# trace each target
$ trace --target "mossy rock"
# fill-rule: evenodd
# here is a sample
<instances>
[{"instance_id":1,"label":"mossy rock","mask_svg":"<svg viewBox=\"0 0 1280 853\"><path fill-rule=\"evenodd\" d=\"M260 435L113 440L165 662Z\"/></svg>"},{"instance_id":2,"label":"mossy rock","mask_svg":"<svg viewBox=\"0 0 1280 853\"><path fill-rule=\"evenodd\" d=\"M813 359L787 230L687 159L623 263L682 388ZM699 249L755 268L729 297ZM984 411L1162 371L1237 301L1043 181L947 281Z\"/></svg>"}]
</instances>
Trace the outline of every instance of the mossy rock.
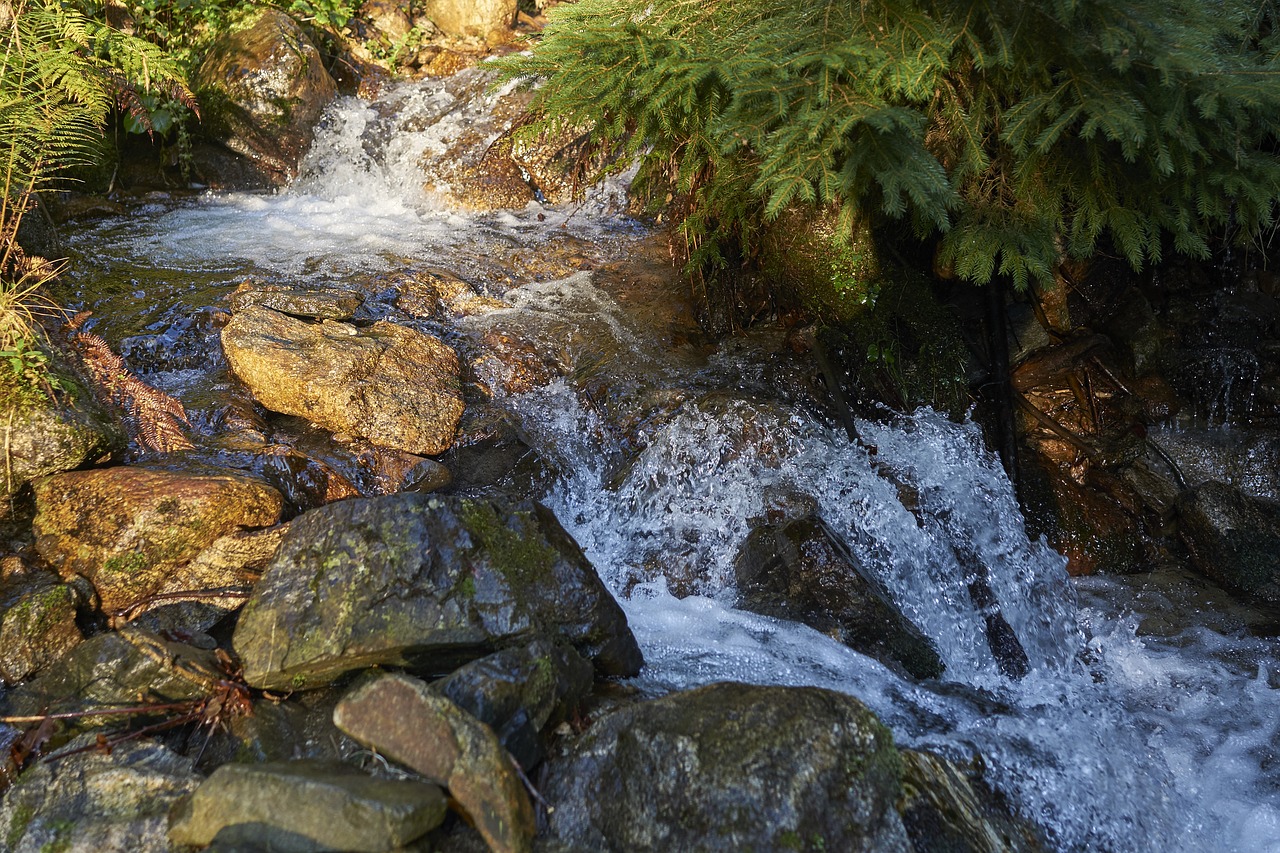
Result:
<instances>
[{"instance_id":1,"label":"mossy rock","mask_svg":"<svg viewBox=\"0 0 1280 853\"><path fill-rule=\"evenodd\" d=\"M4 433L3 477L0 481L0 505L6 502L26 484L40 477L75 469L124 446L124 436L118 422L69 379L58 377L59 382L73 389L73 393L51 397L46 390L21 382L6 369L0 371L0 428Z\"/></svg>"},{"instance_id":2,"label":"mossy rock","mask_svg":"<svg viewBox=\"0 0 1280 853\"><path fill-rule=\"evenodd\" d=\"M889 731L854 697L818 688L761 686L721 683L625 707L601 719L574 744L566 757L552 764L540 789L553 807L550 827L552 840L574 850L703 851L785 850L906 852L912 850L895 804L900 795L901 762Z\"/></svg>"},{"instance_id":3,"label":"mossy rock","mask_svg":"<svg viewBox=\"0 0 1280 853\"><path fill-rule=\"evenodd\" d=\"M318 508L297 518L240 616L233 643L244 664L246 681L263 689L303 689L325 685L344 673L378 664L408 666L426 674L442 673L499 649L545 634L561 638L594 662L597 673L608 675L635 675L643 660L623 614L580 549L547 508L535 503L510 504L410 493L377 498L345 501Z\"/></svg>"}]
</instances>

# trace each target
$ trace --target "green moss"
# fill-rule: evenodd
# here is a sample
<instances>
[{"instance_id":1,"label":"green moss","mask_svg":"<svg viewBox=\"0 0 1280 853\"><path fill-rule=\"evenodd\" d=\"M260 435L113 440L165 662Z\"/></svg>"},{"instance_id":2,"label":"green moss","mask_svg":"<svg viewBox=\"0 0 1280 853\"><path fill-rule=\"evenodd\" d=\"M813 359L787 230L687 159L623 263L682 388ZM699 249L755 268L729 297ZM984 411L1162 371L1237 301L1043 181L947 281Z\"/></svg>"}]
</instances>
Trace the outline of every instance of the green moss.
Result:
<instances>
[{"instance_id":1,"label":"green moss","mask_svg":"<svg viewBox=\"0 0 1280 853\"><path fill-rule=\"evenodd\" d=\"M14 849L25 834L27 828L34 816L34 809L26 804L19 804L14 810L5 837L5 849Z\"/></svg>"},{"instance_id":2,"label":"green moss","mask_svg":"<svg viewBox=\"0 0 1280 853\"><path fill-rule=\"evenodd\" d=\"M547 579L558 556L557 551L537 535L522 536L501 522L493 505L483 502L465 500L460 503L459 513L476 545L488 558L492 566L512 583L526 585ZM517 512L514 517L526 522L526 527L536 531L538 526L529 514Z\"/></svg>"},{"instance_id":3,"label":"green moss","mask_svg":"<svg viewBox=\"0 0 1280 853\"><path fill-rule=\"evenodd\" d=\"M473 576L465 575L459 585L459 590L463 596L470 598L474 598L476 594L476 588Z\"/></svg>"},{"instance_id":4,"label":"green moss","mask_svg":"<svg viewBox=\"0 0 1280 853\"><path fill-rule=\"evenodd\" d=\"M130 574L139 572L149 567L150 561L146 555L140 552L134 551L115 555L105 560L102 567L104 572L123 574Z\"/></svg>"},{"instance_id":5,"label":"green moss","mask_svg":"<svg viewBox=\"0 0 1280 853\"><path fill-rule=\"evenodd\" d=\"M62 853L70 849L71 843L69 836L75 824L74 821L63 819L48 822L48 826L54 832L54 839L41 846L40 853Z\"/></svg>"},{"instance_id":6,"label":"green moss","mask_svg":"<svg viewBox=\"0 0 1280 853\"><path fill-rule=\"evenodd\" d=\"M295 690L299 690L304 689L309 679L304 673L295 673L290 680L290 687Z\"/></svg>"}]
</instances>

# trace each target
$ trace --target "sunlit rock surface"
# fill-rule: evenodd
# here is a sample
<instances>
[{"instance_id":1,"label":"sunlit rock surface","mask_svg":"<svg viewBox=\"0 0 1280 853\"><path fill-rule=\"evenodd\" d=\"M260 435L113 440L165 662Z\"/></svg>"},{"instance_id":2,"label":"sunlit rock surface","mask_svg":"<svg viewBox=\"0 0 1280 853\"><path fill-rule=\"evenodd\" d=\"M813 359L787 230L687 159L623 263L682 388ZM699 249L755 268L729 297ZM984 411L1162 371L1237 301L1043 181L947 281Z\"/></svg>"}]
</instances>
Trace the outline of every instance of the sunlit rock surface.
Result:
<instances>
[{"instance_id":1,"label":"sunlit rock surface","mask_svg":"<svg viewBox=\"0 0 1280 853\"><path fill-rule=\"evenodd\" d=\"M195 789L201 779L192 768L192 759L179 755L157 742L146 740L122 743L108 753L94 748L94 735L86 735L67 746L86 750L58 761L41 763L24 774L0 806L0 848L13 853L51 853L55 851L135 851L139 853L167 853L172 849L166 836L167 812L177 799Z\"/></svg>"},{"instance_id":2,"label":"sunlit rock surface","mask_svg":"<svg viewBox=\"0 0 1280 853\"><path fill-rule=\"evenodd\" d=\"M77 394L77 404L53 403L32 391L19 392L11 388L0 403L0 423L4 423L4 473L0 481L0 505L7 509L8 499L27 483L36 478L73 469L123 445L123 435L118 424L95 403L91 395L81 392Z\"/></svg>"},{"instance_id":3,"label":"sunlit rock surface","mask_svg":"<svg viewBox=\"0 0 1280 853\"><path fill-rule=\"evenodd\" d=\"M267 308L250 305L235 315L220 336L233 373L248 385L258 402L272 411L304 417L331 430L367 438L374 444L422 455L436 455L449 448L464 408L457 356L451 348L432 336L393 323L379 322L365 329L338 322L308 323Z\"/></svg>"},{"instance_id":4,"label":"sunlit rock surface","mask_svg":"<svg viewBox=\"0 0 1280 853\"><path fill-rule=\"evenodd\" d=\"M97 589L103 611L111 612L128 607L164 589L178 568L189 563L219 538L246 528L268 527L278 521L284 501L278 492L264 483L237 473L191 473L123 466L54 475L35 484L37 509L34 525L37 549L44 560L67 578L77 574L87 577ZM198 567L183 579L185 589L203 588ZM225 579L222 572L214 565L214 585Z\"/></svg>"},{"instance_id":5,"label":"sunlit rock surface","mask_svg":"<svg viewBox=\"0 0 1280 853\"><path fill-rule=\"evenodd\" d=\"M232 150L249 158L273 184L283 185L296 176L299 161L312 142L314 124L336 92L336 85L326 70L320 54L294 21L281 11L268 8L247 28L229 31L215 43L191 80L204 109L203 127Z\"/></svg>"},{"instance_id":6,"label":"sunlit rock surface","mask_svg":"<svg viewBox=\"0 0 1280 853\"><path fill-rule=\"evenodd\" d=\"M0 683L15 683L54 663L83 640L75 620L80 596L73 586L56 582L56 577L43 572L17 573L0 581Z\"/></svg>"},{"instance_id":7,"label":"sunlit rock surface","mask_svg":"<svg viewBox=\"0 0 1280 853\"><path fill-rule=\"evenodd\" d=\"M485 36L493 30L510 28L516 18L517 0L426 0L420 12L446 34L464 36Z\"/></svg>"}]
</instances>

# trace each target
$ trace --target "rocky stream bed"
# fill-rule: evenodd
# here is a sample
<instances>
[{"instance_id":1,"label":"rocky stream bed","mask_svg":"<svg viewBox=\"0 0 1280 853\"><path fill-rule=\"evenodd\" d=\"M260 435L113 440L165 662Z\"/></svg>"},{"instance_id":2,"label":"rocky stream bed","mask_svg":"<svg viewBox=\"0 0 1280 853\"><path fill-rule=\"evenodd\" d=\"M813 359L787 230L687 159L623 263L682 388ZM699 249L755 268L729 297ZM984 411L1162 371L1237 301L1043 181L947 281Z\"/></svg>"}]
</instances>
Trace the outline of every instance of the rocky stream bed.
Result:
<instances>
[{"instance_id":1,"label":"rocky stream bed","mask_svg":"<svg viewBox=\"0 0 1280 853\"><path fill-rule=\"evenodd\" d=\"M333 100L333 81L302 80L320 104L296 135L226 130L240 166L287 189L136 194L107 217L62 226L73 264L58 297L91 315L75 340L114 375L126 421L82 387L68 406L15 406L5 428L8 554L0 564L0 774L0 850L116 850L979 851L1280 850L1280 728L1274 441L1266 431L1224 432L1225 406L1267 405L1268 368L1255 357L1248 396L1192 368L1180 393L1202 407L1200 419L1169 416L1100 483L1061 479L1048 489L1087 514L1115 513L1114 540L1054 527L1059 553L1025 521L1007 477L974 422L923 409L858 418L850 441L802 338L771 323L713 341L700 326L659 234L626 215L624 181L570 203L545 158L503 142L523 98L472 70ZM1047 410L1058 385L1026 325L1020 388ZM1193 562L1156 528L1179 521ZM1145 358L1131 334L1116 360ZM1159 388L1133 398L1156 407Z\"/></svg>"}]
</instances>

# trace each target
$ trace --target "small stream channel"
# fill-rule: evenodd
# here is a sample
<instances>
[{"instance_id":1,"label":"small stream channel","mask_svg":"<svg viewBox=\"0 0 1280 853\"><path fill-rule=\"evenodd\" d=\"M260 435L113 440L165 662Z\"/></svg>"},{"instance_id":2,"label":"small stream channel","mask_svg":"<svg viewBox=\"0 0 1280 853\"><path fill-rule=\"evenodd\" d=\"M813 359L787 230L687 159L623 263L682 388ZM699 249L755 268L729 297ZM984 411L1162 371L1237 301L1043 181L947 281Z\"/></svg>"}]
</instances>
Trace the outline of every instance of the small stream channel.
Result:
<instances>
[{"instance_id":1,"label":"small stream channel","mask_svg":"<svg viewBox=\"0 0 1280 853\"><path fill-rule=\"evenodd\" d=\"M546 465L540 495L576 537L622 603L649 663L636 685L652 694L720 680L818 685L849 692L870 705L904 744L933 748L962 761L983 755L987 779L1067 851L1280 851L1280 641L1249 638L1226 596L1178 570L1125 578L1067 579L1064 559L1027 535L1009 484L975 428L926 410L859 424L861 441L852 445L804 389L813 370L786 349L777 330L761 329L707 348L679 312L678 285L654 263L611 276L582 271L648 252L644 228L616 213L616 186L582 206L472 215L437 208L421 189L415 162L458 128L426 120L448 96L436 82L392 88L375 104L346 98L335 105L296 185L283 193L152 200L125 219L100 222L71 235L76 256L66 301L94 311L94 325L148 381L182 398L192 412L199 446L217 446L222 408L237 394L216 341L222 299L245 278L295 285L349 286L375 293L366 310L467 345L494 327L517 329L569 377L495 403ZM735 610L733 559L749 528L778 494L803 495L939 648L947 668L942 680L913 683L808 627ZM396 274L429 268L446 269L513 307L444 325L398 315L392 301ZM1016 682L1001 674L968 591L956 546L971 548L985 567L1003 614L1029 656L1030 673ZM919 498L908 508L899 497L904 482Z\"/></svg>"}]
</instances>

